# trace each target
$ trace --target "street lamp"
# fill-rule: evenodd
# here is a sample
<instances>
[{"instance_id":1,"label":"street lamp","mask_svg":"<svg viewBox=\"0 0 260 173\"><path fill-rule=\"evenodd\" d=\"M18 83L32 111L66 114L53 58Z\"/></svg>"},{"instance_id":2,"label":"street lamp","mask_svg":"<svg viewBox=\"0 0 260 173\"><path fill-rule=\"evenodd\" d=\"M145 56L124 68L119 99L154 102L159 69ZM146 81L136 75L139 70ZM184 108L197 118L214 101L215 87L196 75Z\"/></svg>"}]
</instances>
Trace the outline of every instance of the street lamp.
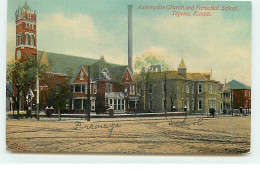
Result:
<instances>
[{"instance_id":1,"label":"street lamp","mask_svg":"<svg viewBox=\"0 0 260 173\"><path fill-rule=\"evenodd\" d=\"M176 107L173 105L172 109L174 113L175 111L176 113Z\"/></svg>"},{"instance_id":2,"label":"street lamp","mask_svg":"<svg viewBox=\"0 0 260 173\"><path fill-rule=\"evenodd\" d=\"M187 106L184 106L184 110L186 114L187 117Z\"/></svg>"},{"instance_id":3,"label":"street lamp","mask_svg":"<svg viewBox=\"0 0 260 173\"><path fill-rule=\"evenodd\" d=\"M124 92L125 105L125 111L126 109L126 105L129 105L127 104L127 100L128 94L127 89L126 87L124 91L123 94ZM128 109L128 106L127 107Z\"/></svg>"}]
</instances>

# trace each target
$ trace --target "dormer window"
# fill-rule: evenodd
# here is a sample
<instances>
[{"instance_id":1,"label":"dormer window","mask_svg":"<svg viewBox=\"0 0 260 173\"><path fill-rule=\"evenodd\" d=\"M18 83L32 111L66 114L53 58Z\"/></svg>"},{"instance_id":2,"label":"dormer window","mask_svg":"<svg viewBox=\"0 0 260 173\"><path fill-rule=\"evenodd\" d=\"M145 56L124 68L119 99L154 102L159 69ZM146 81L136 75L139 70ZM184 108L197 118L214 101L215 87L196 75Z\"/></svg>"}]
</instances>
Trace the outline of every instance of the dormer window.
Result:
<instances>
[{"instance_id":1,"label":"dormer window","mask_svg":"<svg viewBox=\"0 0 260 173\"><path fill-rule=\"evenodd\" d=\"M80 76L80 80L83 80L84 75L83 77L83 71L81 71Z\"/></svg>"},{"instance_id":2,"label":"dormer window","mask_svg":"<svg viewBox=\"0 0 260 173\"><path fill-rule=\"evenodd\" d=\"M126 80L129 80L129 75L130 74L126 73Z\"/></svg>"},{"instance_id":3,"label":"dormer window","mask_svg":"<svg viewBox=\"0 0 260 173\"><path fill-rule=\"evenodd\" d=\"M104 68L102 71L102 73L106 79L110 80L111 78L111 76L110 76L108 71L107 68Z\"/></svg>"}]
</instances>

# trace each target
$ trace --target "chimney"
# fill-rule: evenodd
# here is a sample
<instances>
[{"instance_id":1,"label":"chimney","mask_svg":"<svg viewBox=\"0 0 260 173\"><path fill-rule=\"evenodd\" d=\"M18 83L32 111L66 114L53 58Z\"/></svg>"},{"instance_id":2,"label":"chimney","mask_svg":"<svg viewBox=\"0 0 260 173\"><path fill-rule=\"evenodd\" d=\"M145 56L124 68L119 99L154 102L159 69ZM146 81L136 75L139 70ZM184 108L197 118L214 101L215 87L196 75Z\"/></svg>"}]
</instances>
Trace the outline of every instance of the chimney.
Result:
<instances>
[{"instance_id":1,"label":"chimney","mask_svg":"<svg viewBox=\"0 0 260 173\"><path fill-rule=\"evenodd\" d=\"M132 11L133 5L129 5L127 6L128 8L128 67L132 70L133 70L132 67Z\"/></svg>"}]
</instances>

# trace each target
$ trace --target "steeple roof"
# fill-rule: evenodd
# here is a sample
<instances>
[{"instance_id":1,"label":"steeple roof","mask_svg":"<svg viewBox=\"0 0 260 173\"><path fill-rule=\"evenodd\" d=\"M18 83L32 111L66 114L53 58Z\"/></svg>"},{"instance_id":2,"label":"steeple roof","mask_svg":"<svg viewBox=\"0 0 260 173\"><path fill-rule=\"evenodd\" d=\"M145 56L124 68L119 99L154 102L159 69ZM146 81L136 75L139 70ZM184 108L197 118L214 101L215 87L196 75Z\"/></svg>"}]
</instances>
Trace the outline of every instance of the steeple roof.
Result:
<instances>
[{"instance_id":1,"label":"steeple roof","mask_svg":"<svg viewBox=\"0 0 260 173\"><path fill-rule=\"evenodd\" d=\"M46 52L43 50L42 55L40 61L41 64L50 65L48 59Z\"/></svg>"},{"instance_id":2,"label":"steeple roof","mask_svg":"<svg viewBox=\"0 0 260 173\"><path fill-rule=\"evenodd\" d=\"M31 11L30 7L27 2L26 0L25 1L25 3L23 7L25 10L30 10Z\"/></svg>"},{"instance_id":3,"label":"steeple roof","mask_svg":"<svg viewBox=\"0 0 260 173\"><path fill-rule=\"evenodd\" d=\"M178 69L187 69L186 65L183 58L182 59L179 65Z\"/></svg>"}]
</instances>

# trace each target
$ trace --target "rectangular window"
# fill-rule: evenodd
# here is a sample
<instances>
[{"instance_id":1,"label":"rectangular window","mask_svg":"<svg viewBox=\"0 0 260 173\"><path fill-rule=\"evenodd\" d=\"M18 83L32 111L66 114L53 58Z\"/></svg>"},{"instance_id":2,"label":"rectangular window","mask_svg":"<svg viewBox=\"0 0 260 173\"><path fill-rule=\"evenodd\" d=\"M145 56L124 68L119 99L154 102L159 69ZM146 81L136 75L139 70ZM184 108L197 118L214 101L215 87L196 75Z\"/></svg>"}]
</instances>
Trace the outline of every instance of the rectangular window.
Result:
<instances>
[{"instance_id":1,"label":"rectangular window","mask_svg":"<svg viewBox=\"0 0 260 173\"><path fill-rule=\"evenodd\" d=\"M166 91L166 85L164 81L162 84L162 93L165 93Z\"/></svg>"},{"instance_id":2,"label":"rectangular window","mask_svg":"<svg viewBox=\"0 0 260 173\"><path fill-rule=\"evenodd\" d=\"M97 94L97 83L94 83L93 86L93 93L96 94Z\"/></svg>"},{"instance_id":3,"label":"rectangular window","mask_svg":"<svg viewBox=\"0 0 260 173\"><path fill-rule=\"evenodd\" d=\"M182 81L181 86L181 91L183 94L184 90L184 83Z\"/></svg>"},{"instance_id":4,"label":"rectangular window","mask_svg":"<svg viewBox=\"0 0 260 173\"><path fill-rule=\"evenodd\" d=\"M136 94L135 89L135 85L131 85L133 86L133 95L135 95Z\"/></svg>"},{"instance_id":5,"label":"rectangular window","mask_svg":"<svg viewBox=\"0 0 260 173\"><path fill-rule=\"evenodd\" d=\"M110 99L110 103L109 107L113 106L113 99Z\"/></svg>"},{"instance_id":6,"label":"rectangular window","mask_svg":"<svg viewBox=\"0 0 260 173\"><path fill-rule=\"evenodd\" d=\"M150 98L149 102L149 106L151 110L153 107L153 103L152 98Z\"/></svg>"},{"instance_id":7,"label":"rectangular window","mask_svg":"<svg viewBox=\"0 0 260 173\"><path fill-rule=\"evenodd\" d=\"M117 99L114 99L114 110L117 110Z\"/></svg>"},{"instance_id":8,"label":"rectangular window","mask_svg":"<svg viewBox=\"0 0 260 173\"><path fill-rule=\"evenodd\" d=\"M191 102L191 109L194 110L194 99L192 99Z\"/></svg>"},{"instance_id":9,"label":"rectangular window","mask_svg":"<svg viewBox=\"0 0 260 173\"><path fill-rule=\"evenodd\" d=\"M181 99L182 109L184 106L184 99L183 98Z\"/></svg>"},{"instance_id":10,"label":"rectangular window","mask_svg":"<svg viewBox=\"0 0 260 173\"><path fill-rule=\"evenodd\" d=\"M210 84L208 84L208 93L210 93Z\"/></svg>"},{"instance_id":11,"label":"rectangular window","mask_svg":"<svg viewBox=\"0 0 260 173\"><path fill-rule=\"evenodd\" d=\"M112 92L112 84L111 83L107 83L106 86L106 93L108 93Z\"/></svg>"},{"instance_id":12,"label":"rectangular window","mask_svg":"<svg viewBox=\"0 0 260 173\"><path fill-rule=\"evenodd\" d=\"M82 99L75 99L74 102L74 109L77 110L81 110L82 106Z\"/></svg>"},{"instance_id":13,"label":"rectangular window","mask_svg":"<svg viewBox=\"0 0 260 173\"><path fill-rule=\"evenodd\" d=\"M245 90L245 97L247 97L247 90Z\"/></svg>"},{"instance_id":14,"label":"rectangular window","mask_svg":"<svg viewBox=\"0 0 260 173\"><path fill-rule=\"evenodd\" d=\"M213 87L213 93L216 93L216 84L214 84Z\"/></svg>"},{"instance_id":15,"label":"rectangular window","mask_svg":"<svg viewBox=\"0 0 260 173\"><path fill-rule=\"evenodd\" d=\"M192 83L191 93L193 94L194 92L194 83Z\"/></svg>"},{"instance_id":16,"label":"rectangular window","mask_svg":"<svg viewBox=\"0 0 260 173\"><path fill-rule=\"evenodd\" d=\"M202 91L202 83L199 83L198 86L198 92L199 94L202 93L203 89Z\"/></svg>"},{"instance_id":17,"label":"rectangular window","mask_svg":"<svg viewBox=\"0 0 260 173\"><path fill-rule=\"evenodd\" d=\"M187 82L186 85L186 93L189 93L189 82Z\"/></svg>"},{"instance_id":18,"label":"rectangular window","mask_svg":"<svg viewBox=\"0 0 260 173\"><path fill-rule=\"evenodd\" d=\"M211 101L213 101L209 99L208 102L208 107L211 108L212 108Z\"/></svg>"},{"instance_id":19,"label":"rectangular window","mask_svg":"<svg viewBox=\"0 0 260 173\"><path fill-rule=\"evenodd\" d=\"M85 85L82 85L82 92L85 92Z\"/></svg>"},{"instance_id":20,"label":"rectangular window","mask_svg":"<svg viewBox=\"0 0 260 173\"><path fill-rule=\"evenodd\" d=\"M125 106L125 100L123 98L121 104L122 102L122 110L126 109L125 108L124 104Z\"/></svg>"},{"instance_id":21,"label":"rectangular window","mask_svg":"<svg viewBox=\"0 0 260 173\"><path fill-rule=\"evenodd\" d=\"M81 85L74 85L75 89L74 91L77 92L81 92Z\"/></svg>"},{"instance_id":22,"label":"rectangular window","mask_svg":"<svg viewBox=\"0 0 260 173\"><path fill-rule=\"evenodd\" d=\"M120 98L119 100L118 98L118 110L120 110L121 102Z\"/></svg>"},{"instance_id":23,"label":"rectangular window","mask_svg":"<svg viewBox=\"0 0 260 173\"><path fill-rule=\"evenodd\" d=\"M133 85L128 86L130 87L130 95L133 95Z\"/></svg>"},{"instance_id":24,"label":"rectangular window","mask_svg":"<svg viewBox=\"0 0 260 173\"><path fill-rule=\"evenodd\" d=\"M148 86L148 90L151 95L152 93L152 84L149 84Z\"/></svg>"},{"instance_id":25,"label":"rectangular window","mask_svg":"<svg viewBox=\"0 0 260 173\"><path fill-rule=\"evenodd\" d=\"M202 99L198 100L198 110L201 110L202 108L202 100L200 100Z\"/></svg>"}]
</instances>

